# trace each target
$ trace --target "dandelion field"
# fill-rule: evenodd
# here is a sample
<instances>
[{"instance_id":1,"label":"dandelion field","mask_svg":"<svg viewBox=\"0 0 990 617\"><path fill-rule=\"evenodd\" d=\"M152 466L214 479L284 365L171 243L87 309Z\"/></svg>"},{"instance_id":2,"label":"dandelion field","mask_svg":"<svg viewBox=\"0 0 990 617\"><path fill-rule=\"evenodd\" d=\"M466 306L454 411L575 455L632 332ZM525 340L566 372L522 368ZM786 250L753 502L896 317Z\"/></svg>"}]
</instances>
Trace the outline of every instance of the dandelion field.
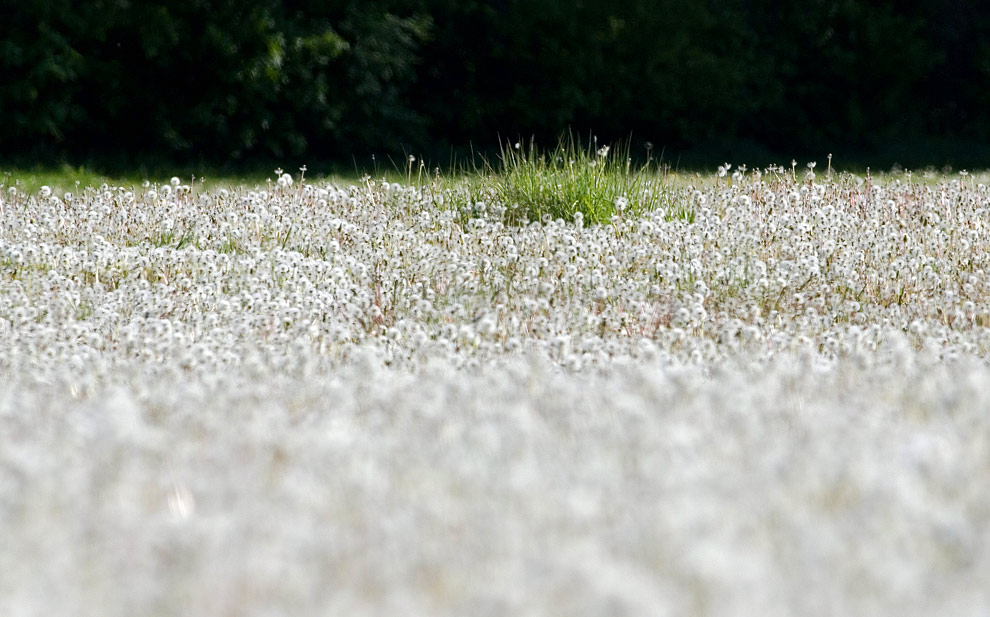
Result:
<instances>
[{"instance_id":1,"label":"dandelion field","mask_svg":"<svg viewBox=\"0 0 990 617\"><path fill-rule=\"evenodd\" d=\"M345 186L281 175L265 186L202 190L182 184L25 191L5 184L0 202L0 615L834 615L987 615L990 610L990 255L990 188L982 175L863 177L811 168L740 169L726 165L710 176L642 175L626 185L584 173L574 197L542 212L539 181L568 179L550 162L465 182L428 176L400 183L371 178Z\"/></svg>"}]
</instances>

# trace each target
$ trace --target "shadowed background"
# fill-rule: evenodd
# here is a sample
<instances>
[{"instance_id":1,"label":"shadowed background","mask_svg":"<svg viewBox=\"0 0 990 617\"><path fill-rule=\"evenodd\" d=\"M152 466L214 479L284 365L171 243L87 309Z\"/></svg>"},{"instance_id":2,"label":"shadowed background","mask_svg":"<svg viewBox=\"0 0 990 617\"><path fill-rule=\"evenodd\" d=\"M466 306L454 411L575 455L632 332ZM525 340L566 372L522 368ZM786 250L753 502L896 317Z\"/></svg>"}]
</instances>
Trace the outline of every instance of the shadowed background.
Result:
<instances>
[{"instance_id":1,"label":"shadowed background","mask_svg":"<svg viewBox=\"0 0 990 617\"><path fill-rule=\"evenodd\" d=\"M728 160L758 164L834 153L840 164L985 166L990 155L990 6L980 2L821 0L784 4L760 0L631 0L609 3L574 0L359 0L277 2L273 0L94 1L48 0L5 2L0 48L0 164L85 164L108 168L197 163L245 168L257 163L321 161L389 167L411 152L444 166L473 152L493 152L501 139L531 138L547 146L568 130L608 141L632 136L633 152L644 156L647 142L671 164L713 164Z\"/></svg>"}]
</instances>

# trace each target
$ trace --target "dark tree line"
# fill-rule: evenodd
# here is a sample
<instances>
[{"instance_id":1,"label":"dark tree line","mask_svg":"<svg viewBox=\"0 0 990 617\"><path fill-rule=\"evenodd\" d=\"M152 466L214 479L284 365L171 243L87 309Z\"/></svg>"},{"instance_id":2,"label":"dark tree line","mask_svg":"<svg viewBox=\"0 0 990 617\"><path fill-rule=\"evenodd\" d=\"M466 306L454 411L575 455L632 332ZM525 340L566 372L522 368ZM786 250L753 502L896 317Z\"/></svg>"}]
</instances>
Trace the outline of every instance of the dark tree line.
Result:
<instances>
[{"instance_id":1,"label":"dark tree line","mask_svg":"<svg viewBox=\"0 0 990 617\"><path fill-rule=\"evenodd\" d=\"M157 160L226 162L285 157L338 160L378 153L420 152L444 158L453 150L496 145L498 136L534 136L546 144L568 129L609 139L630 136L676 151L701 146L716 154L734 143L779 153L837 151L872 153L897 143L948 143L977 147L990 141L990 6L978 0L933 1L825 0L783 3L756 0L627 0L609 4L590 0L192 0L37 0L29 2L2 1L0 30L0 160Z\"/></svg>"}]
</instances>

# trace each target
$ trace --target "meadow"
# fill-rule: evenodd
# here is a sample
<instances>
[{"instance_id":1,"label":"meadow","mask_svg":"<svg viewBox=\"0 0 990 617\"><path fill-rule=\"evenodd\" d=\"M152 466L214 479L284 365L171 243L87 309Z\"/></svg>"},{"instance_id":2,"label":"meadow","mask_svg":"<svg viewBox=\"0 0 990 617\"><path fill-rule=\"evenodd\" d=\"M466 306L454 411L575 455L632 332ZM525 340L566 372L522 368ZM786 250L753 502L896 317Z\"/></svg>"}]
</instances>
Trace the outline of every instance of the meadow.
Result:
<instances>
[{"instance_id":1,"label":"meadow","mask_svg":"<svg viewBox=\"0 0 990 617\"><path fill-rule=\"evenodd\" d=\"M727 164L710 174L677 174L657 166L638 167L607 147L546 153L513 144L493 167L468 177L444 177L411 160L406 172L341 184L278 171L267 182L224 187L172 181L58 186L5 177L0 195L0 613L4 615L736 615L988 615L990 605L990 276L990 190L986 174L839 174L825 161L752 170Z\"/></svg>"}]
</instances>

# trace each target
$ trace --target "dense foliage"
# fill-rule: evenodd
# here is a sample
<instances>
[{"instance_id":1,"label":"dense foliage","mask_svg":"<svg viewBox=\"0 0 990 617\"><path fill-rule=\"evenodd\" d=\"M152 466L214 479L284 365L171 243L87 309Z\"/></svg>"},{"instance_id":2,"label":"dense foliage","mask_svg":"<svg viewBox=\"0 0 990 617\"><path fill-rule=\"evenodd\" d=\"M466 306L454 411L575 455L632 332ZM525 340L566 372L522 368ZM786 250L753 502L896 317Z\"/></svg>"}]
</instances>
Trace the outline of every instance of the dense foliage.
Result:
<instances>
[{"instance_id":1,"label":"dense foliage","mask_svg":"<svg viewBox=\"0 0 990 617\"><path fill-rule=\"evenodd\" d=\"M633 135L673 151L704 145L715 151L750 143L749 157L763 149L782 152L873 151L892 144L946 142L975 144L990 137L990 10L974 0L950 3L815 0L783 6L761 0L698 2L683 0L628 0L617 4L567 0L358 0L314 1L152 0L148 2L41 0L7 6L0 46L0 158L166 156L174 159L235 160L286 155L336 159L411 151L447 157L451 147L496 146L498 136L535 136L546 144L567 128L611 138Z\"/></svg>"}]
</instances>

